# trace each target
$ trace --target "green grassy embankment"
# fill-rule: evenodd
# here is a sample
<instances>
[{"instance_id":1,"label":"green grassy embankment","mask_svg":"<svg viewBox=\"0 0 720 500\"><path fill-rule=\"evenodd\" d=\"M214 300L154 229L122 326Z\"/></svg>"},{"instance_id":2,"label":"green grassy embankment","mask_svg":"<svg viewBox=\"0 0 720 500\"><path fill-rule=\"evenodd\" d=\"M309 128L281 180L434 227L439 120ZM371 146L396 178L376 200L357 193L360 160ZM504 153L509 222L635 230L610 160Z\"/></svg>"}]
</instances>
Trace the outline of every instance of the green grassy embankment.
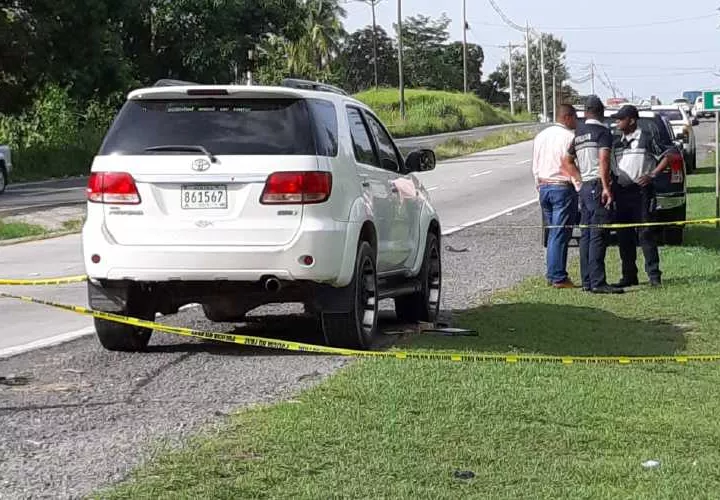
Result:
<instances>
[{"instance_id":1,"label":"green grassy embankment","mask_svg":"<svg viewBox=\"0 0 720 500\"><path fill-rule=\"evenodd\" d=\"M436 91L417 89L409 89L405 91L406 105L406 121L401 120L399 105L399 94L397 89L380 89L364 91L354 96L372 108L386 125L395 137L420 136L462 130L480 126L530 121L537 121L533 118L525 114L513 116L507 111L494 107L473 95L456 92Z\"/></svg>"}]
</instances>

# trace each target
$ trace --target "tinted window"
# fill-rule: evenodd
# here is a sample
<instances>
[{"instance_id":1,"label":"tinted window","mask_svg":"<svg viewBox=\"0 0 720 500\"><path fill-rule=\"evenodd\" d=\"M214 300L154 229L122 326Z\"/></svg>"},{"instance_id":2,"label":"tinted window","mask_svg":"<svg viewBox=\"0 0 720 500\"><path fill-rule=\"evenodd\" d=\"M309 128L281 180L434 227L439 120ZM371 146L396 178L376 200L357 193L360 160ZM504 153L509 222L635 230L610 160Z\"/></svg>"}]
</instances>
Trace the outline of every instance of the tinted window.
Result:
<instances>
[{"instance_id":1,"label":"tinted window","mask_svg":"<svg viewBox=\"0 0 720 500\"><path fill-rule=\"evenodd\" d=\"M683 118L682 113L678 110L657 110L656 112L662 116L665 116L668 120L675 121L679 121L683 120Z\"/></svg>"},{"instance_id":2,"label":"tinted window","mask_svg":"<svg viewBox=\"0 0 720 500\"><path fill-rule=\"evenodd\" d=\"M307 103L302 99L160 99L156 100L139 100L126 102L112 126L101 148L100 154L144 154L147 147L167 145L202 145L215 155L314 155L316 150L309 121Z\"/></svg>"},{"instance_id":3,"label":"tinted window","mask_svg":"<svg viewBox=\"0 0 720 500\"><path fill-rule=\"evenodd\" d=\"M335 106L330 102L317 99L309 99L307 100L312 116L313 130L316 141L317 155L337 157L338 149L338 124Z\"/></svg>"},{"instance_id":4,"label":"tinted window","mask_svg":"<svg viewBox=\"0 0 720 500\"><path fill-rule=\"evenodd\" d=\"M360 111L354 108L349 108L347 112L356 160L360 163L366 164L374 166L379 166L373 145L362 117Z\"/></svg>"},{"instance_id":5,"label":"tinted window","mask_svg":"<svg viewBox=\"0 0 720 500\"><path fill-rule=\"evenodd\" d=\"M384 168L395 172L399 172L402 165L401 160L389 135L388 135L380 124L373 116L366 113L368 123L378 143L381 165Z\"/></svg>"}]
</instances>

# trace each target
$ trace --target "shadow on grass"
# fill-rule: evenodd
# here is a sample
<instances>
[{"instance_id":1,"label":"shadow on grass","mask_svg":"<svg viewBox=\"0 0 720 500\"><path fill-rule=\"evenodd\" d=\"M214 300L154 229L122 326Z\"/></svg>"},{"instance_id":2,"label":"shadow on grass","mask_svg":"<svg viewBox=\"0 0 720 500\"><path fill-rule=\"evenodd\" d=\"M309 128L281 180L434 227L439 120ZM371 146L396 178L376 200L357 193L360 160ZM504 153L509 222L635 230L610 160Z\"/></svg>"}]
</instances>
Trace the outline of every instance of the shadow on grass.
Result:
<instances>
[{"instance_id":1,"label":"shadow on grass","mask_svg":"<svg viewBox=\"0 0 720 500\"><path fill-rule=\"evenodd\" d=\"M691 186L687 188L687 193L690 194L711 193L715 193L715 188L712 186Z\"/></svg>"},{"instance_id":2,"label":"shadow on grass","mask_svg":"<svg viewBox=\"0 0 720 500\"><path fill-rule=\"evenodd\" d=\"M685 231L684 246L689 247L700 247L712 250L716 250L720 251L720 228L717 228L713 225L688 225Z\"/></svg>"},{"instance_id":3,"label":"shadow on grass","mask_svg":"<svg viewBox=\"0 0 720 500\"><path fill-rule=\"evenodd\" d=\"M673 355L684 350L686 341L683 330L673 325L661 322L640 321L617 316L604 310L585 307L537 303L490 304L464 312L456 312L456 326L473 329L478 332L478 337L443 337L427 335L413 336L408 343L414 348L424 348L436 350L464 350L481 352L559 355L603 356L620 355L638 356L643 355Z\"/></svg>"}]
</instances>

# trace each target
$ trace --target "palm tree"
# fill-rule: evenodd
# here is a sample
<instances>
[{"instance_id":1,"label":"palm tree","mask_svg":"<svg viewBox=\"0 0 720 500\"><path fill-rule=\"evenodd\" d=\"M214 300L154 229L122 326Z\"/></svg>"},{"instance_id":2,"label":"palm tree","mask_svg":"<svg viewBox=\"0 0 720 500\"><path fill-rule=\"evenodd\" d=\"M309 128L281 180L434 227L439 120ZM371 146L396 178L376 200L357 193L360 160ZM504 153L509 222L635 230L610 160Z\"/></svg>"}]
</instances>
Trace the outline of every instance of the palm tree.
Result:
<instances>
[{"instance_id":1,"label":"palm tree","mask_svg":"<svg viewBox=\"0 0 720 500\"><path fill-rule=\"evenodd\" d=\"M339 5L338 0L304 0L303 6L306 13L303 21L304 33L297 41L291 42L287 46L288 68L292 74L318 77L322 77L329 65L338 56L340 43L345 34L341 19L346 16L346 11Z\"/></svg>"}]
</instances>

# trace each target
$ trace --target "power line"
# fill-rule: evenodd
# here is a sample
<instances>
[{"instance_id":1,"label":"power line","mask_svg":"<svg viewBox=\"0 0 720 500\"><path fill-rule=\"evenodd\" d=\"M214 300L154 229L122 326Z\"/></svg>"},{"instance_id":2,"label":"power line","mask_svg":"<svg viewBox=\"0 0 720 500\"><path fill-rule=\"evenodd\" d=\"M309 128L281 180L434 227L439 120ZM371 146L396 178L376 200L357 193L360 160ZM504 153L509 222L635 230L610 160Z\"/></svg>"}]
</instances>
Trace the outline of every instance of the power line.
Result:
<instances>
[{"instance_id":1,"label":"power line","mask_svg":"<svg viewBox=\"0 0 720 500\"><path fill-rule=\"evenodd\" d=\"M509 19L499 7L494 0L488 0L492 7L505 23L508 26L518 31L522 32L526 32L526 27L521 26Z\"/></svg>"},{"instance_id":2,"label":"power line","mask_svg":"<svg viewBox=\"0 0 720 500\"><path fill-rule=\"evenodd\" d=\"M681 55L711 53L718 53L720 50L702 50L680 51L663 51L659 52L645 51L591 51L567 49L574 54L608 55Z\"/></svg>"},{"instance_id":3,"label":"power line","mask_svg":"<svg viewBox=\"0 0 720 500\"><path fill-rule=\"evenodd\" d=\"M652 22L621 25L595 26L561 27L537 27L537 29L547 31L601 31L606 30L651 27L686 22L708 19L711 15L715 15L716 11L714 13L690 17L662 20ZM507 26L517 29L522 29L508 18L492 0L489 0L494 9L501 17ZM474 24L497 27L504 27L504 25L493 23L473 21Z\"/></svg>"}]
</instances>

